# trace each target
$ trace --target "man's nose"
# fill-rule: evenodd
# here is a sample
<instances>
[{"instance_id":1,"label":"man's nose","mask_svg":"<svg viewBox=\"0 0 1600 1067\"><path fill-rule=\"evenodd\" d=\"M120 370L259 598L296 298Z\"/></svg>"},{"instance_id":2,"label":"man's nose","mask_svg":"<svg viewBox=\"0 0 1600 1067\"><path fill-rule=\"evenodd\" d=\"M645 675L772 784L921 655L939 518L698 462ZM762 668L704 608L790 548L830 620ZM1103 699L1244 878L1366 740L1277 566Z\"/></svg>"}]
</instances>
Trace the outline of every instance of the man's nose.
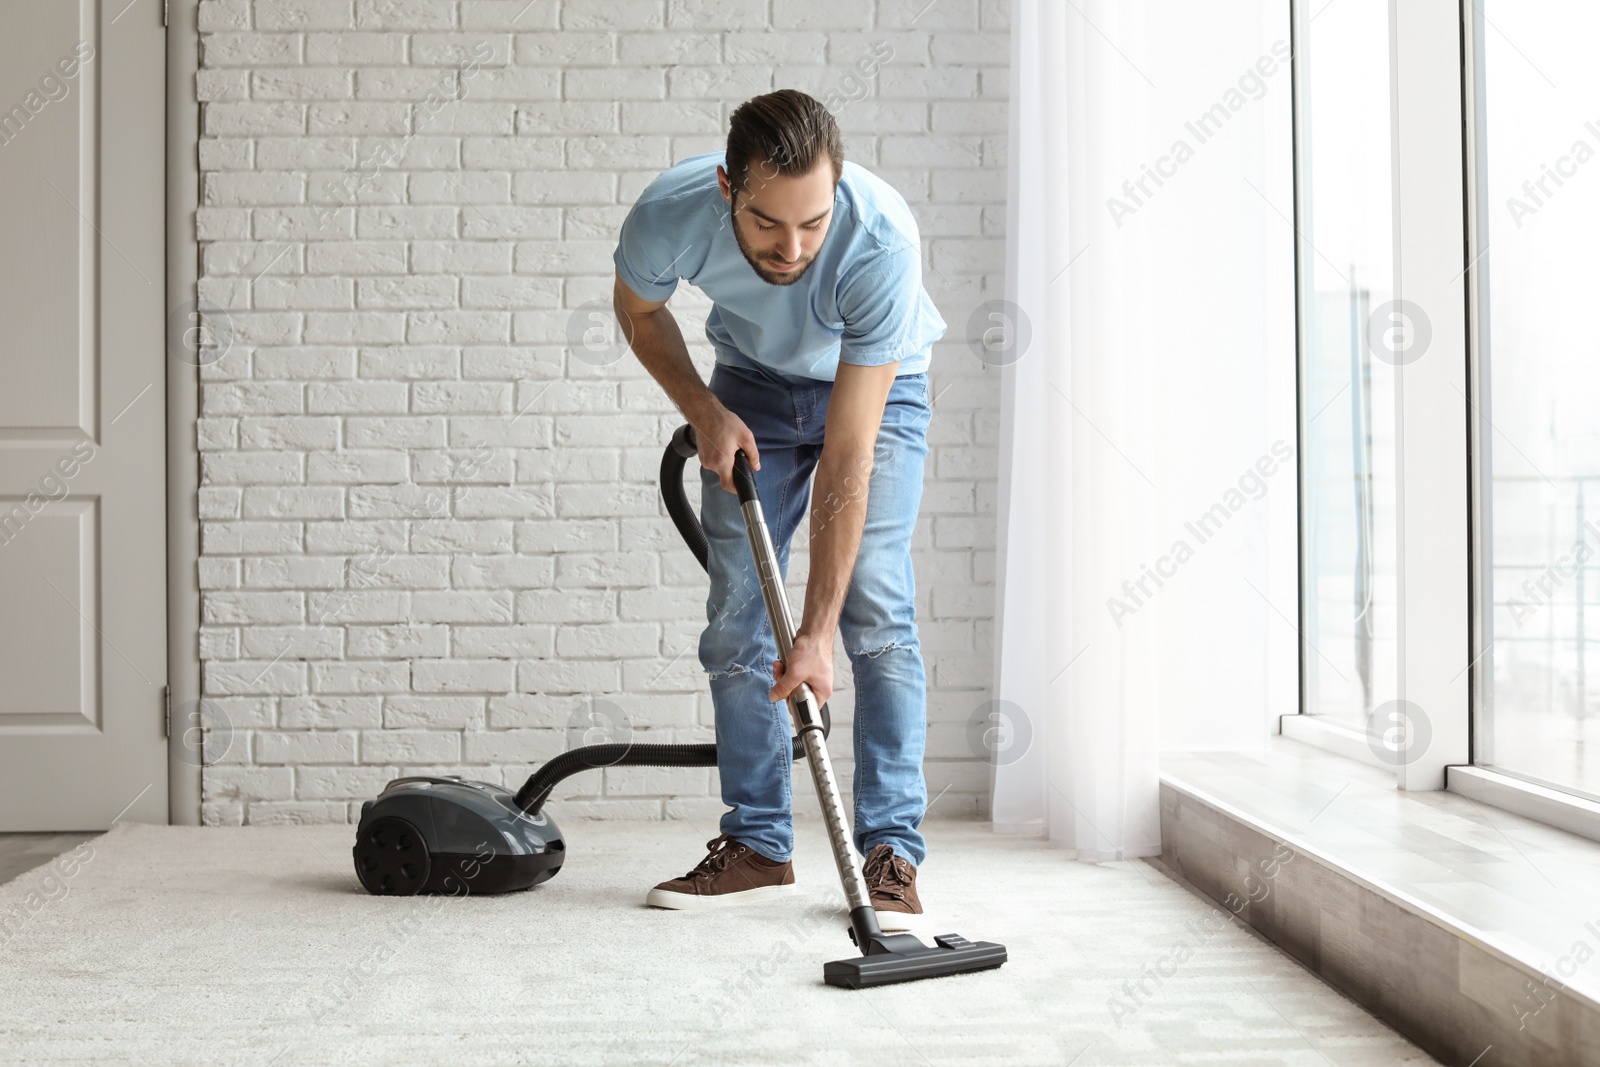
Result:
<instances>
[{"instance_id":1,"label":"man's nose","mask_svg":"<svg viewBox=\"0 0 1600 1067\"><path fill-rule=\"evenodd\" d=\"M795 230L789 230L780 242L778 252L786 262L795 262L801 253L802 247L799 233Z\"/></svg>"}]
</instances>

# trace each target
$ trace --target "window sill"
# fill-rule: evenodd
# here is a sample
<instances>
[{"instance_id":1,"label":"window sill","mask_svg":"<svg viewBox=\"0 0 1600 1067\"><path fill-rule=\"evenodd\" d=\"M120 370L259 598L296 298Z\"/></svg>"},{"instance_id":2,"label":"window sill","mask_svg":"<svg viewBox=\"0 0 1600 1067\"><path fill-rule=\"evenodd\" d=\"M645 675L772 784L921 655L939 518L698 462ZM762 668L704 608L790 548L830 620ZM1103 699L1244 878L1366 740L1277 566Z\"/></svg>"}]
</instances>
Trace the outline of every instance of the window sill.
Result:
<instances>
[{"instance_id":1,"label":"window sill","mask_svg":"<svg viewBox=\"0 0 1600 1067\"><path fill-rule=\"evenodd\" d=\"M1600 1063L1600 916L1592 888L1600 882L1600 843L1445 790L1398 790L1392 768L1345 757L1284 737L1274 737L1263 751L1171 753L1160 764L1164 864L1348 995L1446 1062L1471 1062L1492 1046L1485 1063Z\"/></svg>"},{"instance_id":2,"label":"window sill","mask_svg":"<svg viewBox=\"0 0 1600 1067\"><path fill-rule=\"evenodd\" d=\"M1487 768L1468 766L1451 766L1446 769L1447 789L1460 796L1600 843L1600 804L1586 799Z\"/></svg>"},{"instance_id":3,"label":"window sill","mask_svg":"<svg viewBox=\"0 0 1600 1067\"><path fill-rule=\"evenodd\" d=\"M1334 754L1392 772L1394 767L1374 754L1365 731L1321 716L1302 714L1286 714L1280 716L1280 732L1284 737L1325 750Z\"/></svg>"}]
</instances>

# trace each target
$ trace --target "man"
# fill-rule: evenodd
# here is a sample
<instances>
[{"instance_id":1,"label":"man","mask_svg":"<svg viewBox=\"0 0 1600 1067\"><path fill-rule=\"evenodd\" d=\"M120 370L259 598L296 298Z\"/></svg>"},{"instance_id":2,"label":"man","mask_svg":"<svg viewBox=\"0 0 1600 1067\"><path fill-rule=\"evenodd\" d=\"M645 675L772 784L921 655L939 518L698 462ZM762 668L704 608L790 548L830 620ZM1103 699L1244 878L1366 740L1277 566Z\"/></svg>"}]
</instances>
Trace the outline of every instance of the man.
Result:
<instances>
[{"instance_id":1,"label":"man","mask_svg":"<svg viewBox=\"0 0 1600 1067\"><path fill-rule=\"evenodd\" d=\"M850 658L855 687L854 833L874 905L886 929L904 929L921 909L914 880L927 848L918 830L928 800L922 769L926 727L925 676L915 620L911 539L920 502L929 418L926 370L945 325L921 284L918 228L903 198L885 182L845 159L836 122L823 106L803 92L784 90L753 98L732 112L726 152L691 157L649 183L622 224L616 253L615 309L634 352L697 431L711 587L698 655L711 680L723 801L730 806L704 860L686 875L657 884L646 903L665 908L708 908L762 899L794 889L789 693L803 681L825 702L833 690L832 655L836 633ZM807 482L811 477L810 568L803 613L788 661L779 664L730 472L739 448L748 456L785 575L791 537L808 508ZM715 303L705 327L717 361L709 383L702 382L666 302L682 277Z\"/></svg>"}]
</instances>

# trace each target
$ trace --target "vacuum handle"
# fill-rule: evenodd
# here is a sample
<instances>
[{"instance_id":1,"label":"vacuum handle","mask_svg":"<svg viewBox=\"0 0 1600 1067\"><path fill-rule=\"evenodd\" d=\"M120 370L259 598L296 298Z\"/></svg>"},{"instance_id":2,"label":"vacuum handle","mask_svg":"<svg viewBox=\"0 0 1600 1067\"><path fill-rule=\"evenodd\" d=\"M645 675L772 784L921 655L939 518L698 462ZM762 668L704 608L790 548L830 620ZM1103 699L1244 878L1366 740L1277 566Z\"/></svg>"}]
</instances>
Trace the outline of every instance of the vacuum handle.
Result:
<instances>
[{"instance_id":1,"label":"vacuum handle","mask_svg":"<svg viewBox=\"0 0 1600 1067\"><path fill-rule=\"evenodd\" d=\"M736 449L732 471L732 479L741 505L758 500L755 478L747 457L743 449Z\"/></svg>"}]
</instances>

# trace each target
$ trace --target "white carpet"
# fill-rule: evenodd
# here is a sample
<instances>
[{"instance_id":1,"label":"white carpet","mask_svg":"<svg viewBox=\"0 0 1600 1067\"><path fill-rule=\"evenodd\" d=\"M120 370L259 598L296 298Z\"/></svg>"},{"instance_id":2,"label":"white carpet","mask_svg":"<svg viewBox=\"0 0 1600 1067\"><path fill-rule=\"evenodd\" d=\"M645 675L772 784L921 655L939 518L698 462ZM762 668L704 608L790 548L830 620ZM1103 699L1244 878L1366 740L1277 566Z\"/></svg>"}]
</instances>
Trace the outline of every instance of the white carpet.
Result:
<instances>
[{"instance_id":1,"label":"white carpet","mask_svg":"<svg viewBox=\"0 0 1600 1067\"><path fill-rule=\"evenodd\" d=\"M723 913L687 914L643 908L645 890L697 863L712 832L688 822L623 823L574 820L563 825L570 857L557 878L527 893L485 898L372 898L360 890L350 867L351 826L184 828L124 824L90 843L69 875L52 863L0 888L0 1061L11 1062L537 1064L1105 1064L1390 1064L1434 1062L1244 927L1204 923L1225 915L1145 863L1076 863L1037 841L997 837L977 823L927 822L931 851L918 880L924 903L939 915L924 937L950 931L1007 944L1012 960L1000 970L857 992L822 985L822 962L854 952L843 928L842 900L819 826L801 822L797 896ZM1144 973L1145 988L1114 1018L1111 1000Z\"/></svg>"}]
</instances>

